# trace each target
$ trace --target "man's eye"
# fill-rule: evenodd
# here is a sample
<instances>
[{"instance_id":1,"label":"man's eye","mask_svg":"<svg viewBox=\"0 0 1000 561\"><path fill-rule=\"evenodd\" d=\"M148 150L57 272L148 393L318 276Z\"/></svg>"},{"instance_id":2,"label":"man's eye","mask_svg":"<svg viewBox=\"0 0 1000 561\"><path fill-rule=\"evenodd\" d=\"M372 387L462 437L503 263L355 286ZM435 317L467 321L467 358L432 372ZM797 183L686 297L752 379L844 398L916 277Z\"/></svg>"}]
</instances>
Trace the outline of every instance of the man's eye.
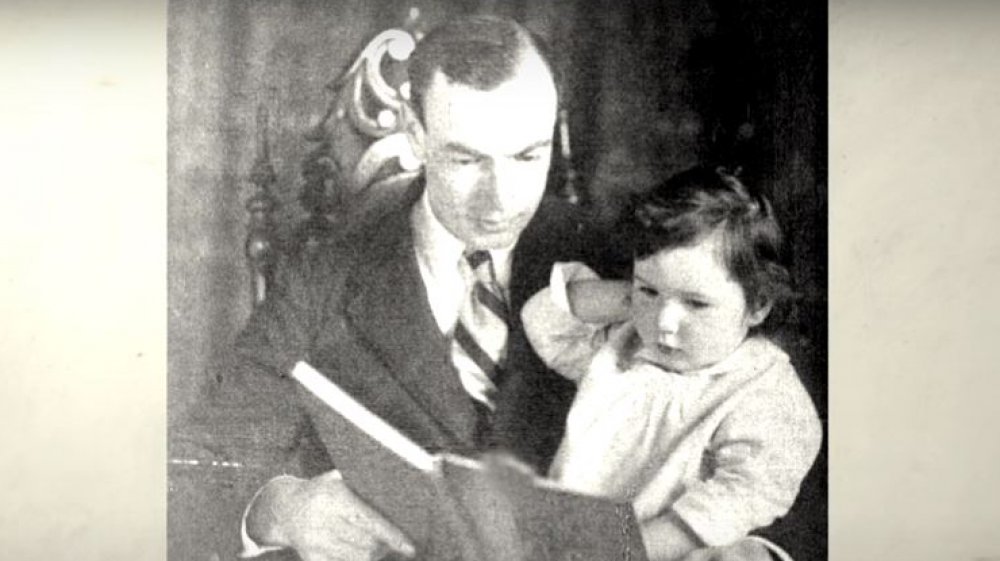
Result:
<instances>
[{"instance_id":1,"label":"man's eye","mask_svg":"<svg viewBox=\"0 0 1000 561\"><path fill-rule=\"evenodd\" d=\"M466 157L455 157L451 158L451 162L456 165L474 165L478 163L478 159L471 157Z\"/></svg>"},{"instance_id":2,"label":"man's eye","mask_svg":"<svg viewBox=\"0 0 1000 561\"><path fill-rule=\"evenodd\" d=\"M710 303L704 300L698 299L687 299L687 305L693 309L704 309L709 307Z\"/></svg>"},{"instance_id":3,"label":"man's eye","mask_svg":"<svg viewBox=\"0 0 1000 561\"><path fill-rule=\"evenodd\" d=\"M658 295L658 291L650 287L646 286L638 286L638 290L642 295L650 297L654 297Z\"/></svg>"},{"instance_id":4,"label":"man's eye","mask_svg":"<svg viewBox=\"0 0 1000 561\"><path fill-rule=\"evenodd\" d=\"M532 162L537 161L542 159L542 154L538 152L528 152L530 153L520 154L514 157L516 160L522 162Z\"/></svg>"}]
</instances>

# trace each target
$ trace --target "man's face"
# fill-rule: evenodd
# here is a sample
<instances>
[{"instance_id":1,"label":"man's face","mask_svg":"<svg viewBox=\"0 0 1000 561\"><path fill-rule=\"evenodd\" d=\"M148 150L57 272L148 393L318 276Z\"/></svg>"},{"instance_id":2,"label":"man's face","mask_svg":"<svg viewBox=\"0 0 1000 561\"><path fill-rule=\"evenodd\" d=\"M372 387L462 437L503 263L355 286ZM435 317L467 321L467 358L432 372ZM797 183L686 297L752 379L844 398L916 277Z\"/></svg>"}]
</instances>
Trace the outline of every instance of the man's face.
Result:
<instances>
[{"instance_id":1,"label":"man's face","mask_svg":"<svg viewBox=\"0 0 1000 561\"><path fill-rule=\"evenodd\" d=\"M424 125L416 124L418 131L410 136L417 154L424 161L427 193L432 211L443 226L469 247L477 249L493 249L513 245L535 212L543 196L551 155L551 142L557 108L557 95L552 78L540 60L530 56L513 78L490 91L479 91L464 85L450 83L439 72L424 97Z\"/></svg>"}]
</instances>

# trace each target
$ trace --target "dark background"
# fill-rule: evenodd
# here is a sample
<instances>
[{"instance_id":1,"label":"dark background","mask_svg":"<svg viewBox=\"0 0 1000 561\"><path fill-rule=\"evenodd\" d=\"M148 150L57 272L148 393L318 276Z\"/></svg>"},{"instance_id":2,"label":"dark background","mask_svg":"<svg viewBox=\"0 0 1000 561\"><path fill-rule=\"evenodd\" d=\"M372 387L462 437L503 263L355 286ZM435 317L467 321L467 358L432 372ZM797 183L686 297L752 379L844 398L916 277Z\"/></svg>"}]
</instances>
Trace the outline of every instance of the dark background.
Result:
<instances>
[{"instance_id":1,"label":"dark background","mask_svg":"<svg viewBox=\"0 0 1000 561\"><path fill-rule=\"evenodd\" d=\"M827 225L826 4L760 0L737 2L682 0L673 2L577 1L448 2L243 0L200 2L174 0L169 4L168 57L168 300L168 423L172 434L183 433L185 415L204 381L223 366L229 345L251 310L250 276L243 250L249 220L245 205L255 188L248 179L254 159L255 110L262 103L271 115L272 162L277 173L278 221L288 224L300 217L301 163L312 146L303 136L325 109L324 85L340 74L375 33L401 24L414 6L427 26L457 12L485 11L513 16L549 40L564 75L564 105L568 111L573 149L572 166L580 173L580 194L598 222L611 222L624 196L701 160L712 159L743 167L743 176L770 196L787 233L789 259L801 298L783 339L826 422L826 261ZM214 547L202 542L202 535L236 534L238 528L205 528L212 515L201 510L202 521L184 515L189 497L171 472L170 559L204 559ZM817 545L798 560L826 558L826 447L795 508L809 510L809 528L791 529ZM219 501L208 501L214 509L232 508Z\"/></svg>"}]
</instances>

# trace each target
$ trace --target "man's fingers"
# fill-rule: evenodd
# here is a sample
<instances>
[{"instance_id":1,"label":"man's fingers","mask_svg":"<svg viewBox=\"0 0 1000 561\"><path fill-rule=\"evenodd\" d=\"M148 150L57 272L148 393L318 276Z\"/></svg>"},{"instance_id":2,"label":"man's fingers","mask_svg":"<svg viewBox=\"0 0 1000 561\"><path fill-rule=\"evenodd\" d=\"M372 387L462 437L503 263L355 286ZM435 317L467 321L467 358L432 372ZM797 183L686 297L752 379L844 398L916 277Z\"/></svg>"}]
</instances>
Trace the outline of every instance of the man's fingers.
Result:
<instances>
[{"instance_id":1,"label":"man's fingers","mask_svg":"<svg viewBox=\"0 0 1000 561\"><path fill-rule=\"evenodd\" d=\"M332 471L310 480L308 493L311 499L299 517L300 536L299 545L294 548L302 555L304 549L317 556L315 561L327 561L331 559L342 559L346 561L380 559L392 549L408 557L415 556L415 549L405 535L357 496L348 488L338 472Z\"/></svg>"},{"instance_id":2,"label":"man's fingers","mask_svg":"<svg viewBox=\"0 0 1000 561\"><path fill-rule=\"evenodd\" d=\"M385 519L377 512L363 504L359 504L354 512L347 515L347 522L363 531L369 532L374 538L391 549L408 557L413 557L416 553L414 547L405 534Z\"/></svg>"},{"instance_id":3,"label":"man's fingers","mask_svg":"<svg viewBox=\"0 0 1000 561\"><path fill-rule=\"evenodd\" d=\"M352 544L344 542L336 542L319 547L298 551L297 552L302 561L367 561L379 558L371 556L371 550L357 547Z\"/></svg>"},{"instance_id":4,"label":"man's fingers","mask_svg":"<svg viewBox=\"0 0 1000 561\"><path fill-rule=\"evenodd\" d=\"M367 561L380 559L379 546L375 543L370 534L355 529L341 533L331 539L327 535L327 539L316 542L296 551L303 561Z\"/></svg>"},{"instance_id":5,"label":"man's fingers","mask_svg":"<svg viewBox=\"0 0 1000 561\"><path fill-rule=\"evenodd\" d=\"M310 520L302 528L296 550L304 561L366 561L380 558L387 546L382 545L372 531L343 514L336 514L331 517L316 517ZM354 516L355 521L361 517Z\"/></svg>"}]
</instances>

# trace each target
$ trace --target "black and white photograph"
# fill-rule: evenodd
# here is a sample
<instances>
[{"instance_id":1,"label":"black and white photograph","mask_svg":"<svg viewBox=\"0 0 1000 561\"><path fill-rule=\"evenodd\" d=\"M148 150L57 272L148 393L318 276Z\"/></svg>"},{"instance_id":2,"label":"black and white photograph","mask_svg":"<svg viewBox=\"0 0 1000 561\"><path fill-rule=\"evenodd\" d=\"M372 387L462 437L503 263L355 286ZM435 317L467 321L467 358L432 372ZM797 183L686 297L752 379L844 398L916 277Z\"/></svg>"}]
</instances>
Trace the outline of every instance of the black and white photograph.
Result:
<instances>
[{"instance_id":1,"label":"black and white photograph","mask_svg":"<svg viewBox=\"0 0 1000 561\"><path fill-rule=\"evenodd\" d=\"M0 451L0 559L89 561L368 560L997 561L1000 557L1000 454L997 361L1000 192L998 188L1000 4L985 2L626 0L94 0L0 1Z\"/></svg>"},{"instance_id":2,"label":"black and white photograph","mask_svg":"<svg viewBox=\"0 0 1000 561\"><path fill-rule=\"evenodd\" d=\"M819 561L827 559L827 14L825 4L796 2L382 1L170 1L167 15L168 559L399 559L510 560L574 559Z\"/></svg>"}]
</instances>

